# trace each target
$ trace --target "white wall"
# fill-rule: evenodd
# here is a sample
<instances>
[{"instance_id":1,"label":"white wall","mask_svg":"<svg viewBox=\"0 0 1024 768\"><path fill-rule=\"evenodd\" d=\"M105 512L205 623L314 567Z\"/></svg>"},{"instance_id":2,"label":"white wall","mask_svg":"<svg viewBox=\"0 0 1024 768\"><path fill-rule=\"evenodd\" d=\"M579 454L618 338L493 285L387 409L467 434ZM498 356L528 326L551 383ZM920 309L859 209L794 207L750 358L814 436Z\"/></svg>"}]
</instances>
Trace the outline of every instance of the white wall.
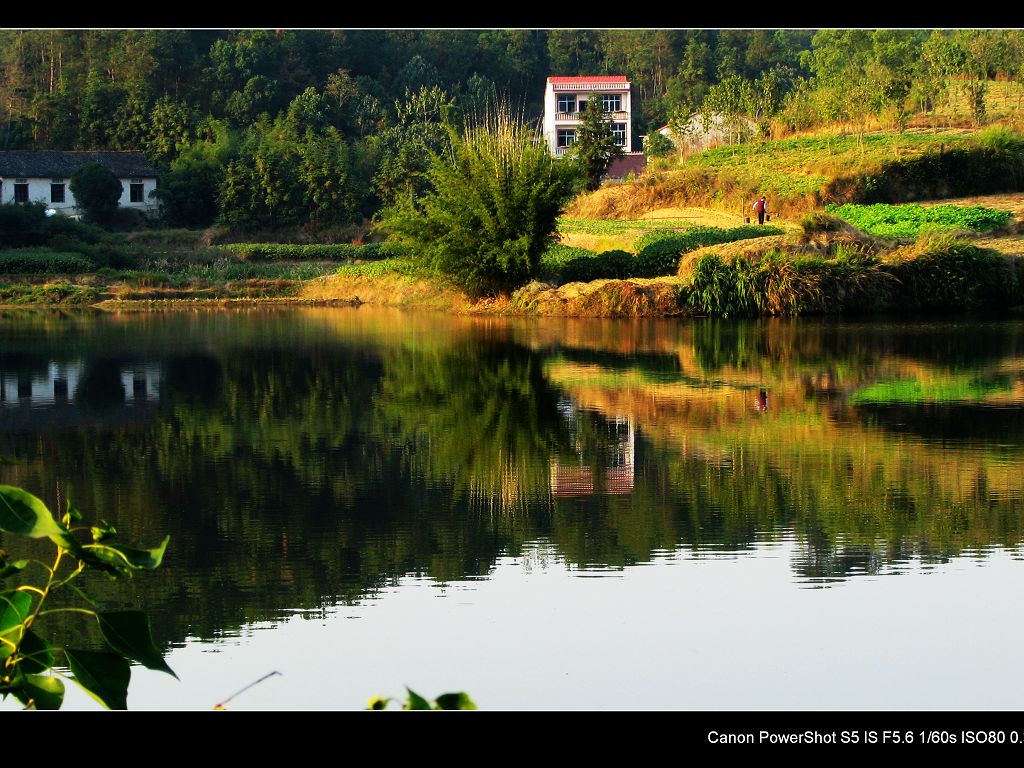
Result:
<instances>
[{"instance_id":1,"label":"white wall","mask_svg":"<svg viewBox=\"0 0 1024 768\"><path fill-rule=\"evenodd\" d=\"M77 213L76 203L70 188L70 179L64 179L65 191L65 203L51 203L50 198L52 180L48 178L31 178L27 178L29 189L29 201L42 203L51 208L62 211L70 215ZM121 178L122 194L118 204L122 207L133 208L144 211L155 210L159 204L155 198L151 198L150 194L156 187L156 178L143 179L144 194L142 203L130 203L130 183L139 181L136 179ZM0 204L10 203L14 201L14 193L15 181L14 177L5 177L0 190Z\"/></svg>"},{"instance_id":2,"label":"white wall","mask_svg":"<svg viewBox=\"0 0 1024 768\"><path fill-rule=\"evenodd\" d=\"M556 102L552 83L546 85L544 104L543 134L550 152L554 155L556 147L555 119L556 107Z\"/></svg>"},{"instance_id":3,"label":"white wall","mask_svg":"<svg viewBox=\"0 0 1024 768\"><path fill-rule=\"evenodd\" d=\"M626 113L626 131L625 146L628 152L632 147L632 131L631 96L632 88L623 84L622 88L601 88L597 89L565 87L561 85L557 92L552 84L548 83L545 90L543 128L543 136L552 154L556 154L557 142L557 127L568 128L579 125L580 120L559 120L556 126L557 101L559 94L571 94L577 97L593 94L620 94L622 111Z\"/></svg>"}]
</instances>

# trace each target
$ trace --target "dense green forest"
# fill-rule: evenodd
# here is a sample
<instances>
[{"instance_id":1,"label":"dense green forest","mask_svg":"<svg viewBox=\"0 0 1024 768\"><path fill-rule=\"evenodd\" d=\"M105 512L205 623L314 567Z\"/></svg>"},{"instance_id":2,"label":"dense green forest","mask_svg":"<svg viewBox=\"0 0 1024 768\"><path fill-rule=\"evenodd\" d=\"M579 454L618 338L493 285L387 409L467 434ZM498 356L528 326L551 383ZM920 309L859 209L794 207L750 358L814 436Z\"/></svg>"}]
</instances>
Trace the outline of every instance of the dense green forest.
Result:
<instances>
[{"instance_id":1,"label":"dense green forest","mask_svg":"<svg viewBox=\"0 0 1024 768\"><path fill-rule=\"evenodd\" d=\"M216 220L240 228L291 226L308 221L324 228L363 220L400 195L416 192L425 184L427 149L439 149L451 127L496 98L506 98L529 118L539 117L546 76L621 72L632 80L639 106L634 115L635 136L704 108L761 120L773 136L841 122L863 126L870 117L903 129L912 115L963 110L963 119L984 123L989 84L996 79L1020 84L1024 59L1024 30L1005 30L523 30L151 30L42 30L0 30L0 149L140 149L165 173L160 190L168 225L205 226Z\"/></svg>"}]
</instances>

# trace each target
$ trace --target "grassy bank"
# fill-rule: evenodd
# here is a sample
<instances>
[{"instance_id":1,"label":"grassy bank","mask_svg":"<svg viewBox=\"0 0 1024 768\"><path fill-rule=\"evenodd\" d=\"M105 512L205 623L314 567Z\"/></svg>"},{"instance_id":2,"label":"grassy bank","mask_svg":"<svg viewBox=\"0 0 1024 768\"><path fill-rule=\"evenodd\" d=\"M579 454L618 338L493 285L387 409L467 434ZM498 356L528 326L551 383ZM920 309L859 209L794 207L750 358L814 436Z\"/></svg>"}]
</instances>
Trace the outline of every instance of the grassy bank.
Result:
<instances>
[{"instance_id":1,"label":"grassy bank","mask_svg":"<svg viewBox=\"0 0 1024 768\"><path fill-rule=\"evenodd\" d=\"M979 132L955 131L880 132L863 136L828 134L725 146L702 152L678 162L655 164L637 180L607 185L593 193L579 197L567 213L571 217L597 219L635 219L652 210L680 206L702 206L748 216L751 201L762 194L767 195L771 212L791 219L832 202L894 203L954 196L1024 190L1024 137L998 127Z\"/></svg>"},{"instance_id":2,"label":"grassy bank","mask_svg":"<svg viewBox=\"0 0 1024 768\"><path fill-rule=\"evenodd\" d=\"M723 317L921 311L1005 310L1024 304L1024 252L986 247L987 243L1013 242L1018 224L1009 213L977 206L843 206L808 216L801 227L695 225L699 211L690 218L608 221L567 217L560 222L561 234L618 238L627 247L599 250L553 243L542 256L536 280L507 296L473 302L390 245L246 243L208 244L202 233L174 230L139 232L115 237L61 223L45 237L4 235L11 246L0 252L0 304L159 306L258 302L351 303L463 313L504 313L601 317L710 315Z\"/></svg>"}]
</instances>

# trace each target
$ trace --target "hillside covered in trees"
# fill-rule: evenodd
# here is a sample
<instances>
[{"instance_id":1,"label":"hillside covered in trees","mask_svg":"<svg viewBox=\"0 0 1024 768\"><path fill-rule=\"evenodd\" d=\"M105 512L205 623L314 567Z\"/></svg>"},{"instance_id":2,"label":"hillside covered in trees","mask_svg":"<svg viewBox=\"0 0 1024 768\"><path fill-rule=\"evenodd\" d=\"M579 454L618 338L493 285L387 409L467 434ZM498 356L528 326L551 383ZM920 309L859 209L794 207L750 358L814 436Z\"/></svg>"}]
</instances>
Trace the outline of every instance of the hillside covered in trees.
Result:
<instances>
[{"instance_id":1,"label":"hillside covered in trees","mask_svg":"<svg viewBox=\"0 0 1024 768\"><path fill-rule=\"evenodd\" d=\"M640 108L634 114L634 135L642 135L703 109L751 118L774 138L841 122L861 127L872 119L902 130L916 117L980 125L986 121L990 83L1011 82L1018 102L1024 94L1024 30L824 30L406 30L85 31L45 30L0 30L0 149L138 149L165 172L160 192L169 225L200 227L218 221L240 228L291 226L308 221L323 227L348 225L373 215L382 205L424 188L428 149L440 149L448 131L498 97L507 99L528 117L539 117L546 76L620 72L632 80Z\"/></svg>"}]
</instances>

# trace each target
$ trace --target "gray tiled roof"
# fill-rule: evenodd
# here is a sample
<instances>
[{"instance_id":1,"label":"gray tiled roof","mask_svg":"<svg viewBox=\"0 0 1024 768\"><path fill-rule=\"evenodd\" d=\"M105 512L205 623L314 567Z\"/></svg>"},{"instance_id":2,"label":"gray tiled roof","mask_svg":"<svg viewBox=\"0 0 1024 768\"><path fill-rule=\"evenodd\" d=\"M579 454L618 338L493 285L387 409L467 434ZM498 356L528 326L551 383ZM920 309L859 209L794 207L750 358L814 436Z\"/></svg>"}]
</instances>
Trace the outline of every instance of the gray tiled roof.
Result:
<instances>
[{"instance_id":1,"label":"gray tiled roof","mask_svg":"<svg viewBox=\"0 0 1024 768\"><path fill-rule=\"evenodd\" d=\"M117 177L155 177L158 173L141 152L129 151L0 151L0 177L9 179L16 177L48 177L67 178L83 165L96 162L108 167Z\"/></svg>"}]
</instances>

